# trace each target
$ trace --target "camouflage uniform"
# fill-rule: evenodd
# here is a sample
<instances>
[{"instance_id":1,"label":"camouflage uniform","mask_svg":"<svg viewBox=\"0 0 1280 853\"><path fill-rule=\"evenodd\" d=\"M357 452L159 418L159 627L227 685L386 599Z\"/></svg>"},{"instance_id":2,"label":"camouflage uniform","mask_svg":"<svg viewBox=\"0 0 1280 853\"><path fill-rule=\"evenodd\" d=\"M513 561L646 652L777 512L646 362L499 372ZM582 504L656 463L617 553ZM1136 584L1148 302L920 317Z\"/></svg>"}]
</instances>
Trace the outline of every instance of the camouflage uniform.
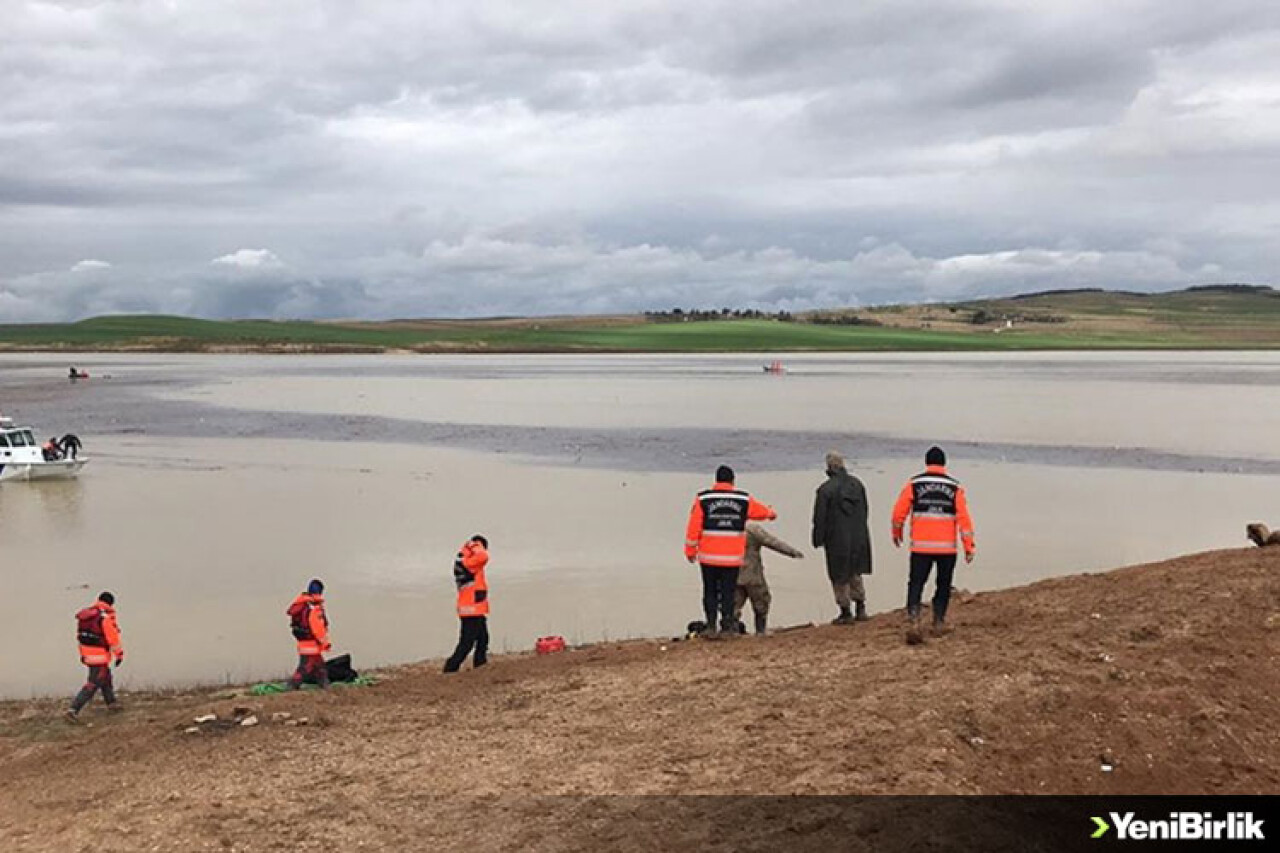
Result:
<instances>
[{"instance_id":1,"label":"camouflage uniform","mask_svg":"<svg viewBox=\"0 0 1280 853\"><path fill-rule=\"evenodd\" d=\"M740 621L745 604L749 599L752 604L756 634L763 634L767 626L767 617L771 601L771 596L764 573L762 548L768 548L792 558L803 558L802 552L771 534L761 524L749 523L746 527L747 541L746 550L735 593L734 619Z\"/></svg>"}]
</instances>

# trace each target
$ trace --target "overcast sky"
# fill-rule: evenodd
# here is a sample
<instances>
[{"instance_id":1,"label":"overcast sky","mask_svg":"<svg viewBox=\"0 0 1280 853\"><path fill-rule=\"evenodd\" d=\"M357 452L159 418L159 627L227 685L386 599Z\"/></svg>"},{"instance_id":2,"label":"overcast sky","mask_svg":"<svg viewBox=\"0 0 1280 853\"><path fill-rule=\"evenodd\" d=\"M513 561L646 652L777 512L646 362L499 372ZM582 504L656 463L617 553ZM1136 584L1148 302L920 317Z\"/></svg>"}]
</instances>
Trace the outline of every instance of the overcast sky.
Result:
<instances>
[{"instance_id":1,"label":"overcast sky","mask_svg":"<svg viewBox=\"0 0 1280 853\"><path fill-rule=\"evenodd\" d=\"M0 322L73 319L102 313L156 311L215 317L391 317L614 312L686 306L782 309L943 299L1085 285L1150 290L1221 281L1275 282L1280 264L1280 4L1272 0L761 2L746 0L368 2L364 0L125 0L101 3L0 0Z\"/></svg>"}]
</instances>

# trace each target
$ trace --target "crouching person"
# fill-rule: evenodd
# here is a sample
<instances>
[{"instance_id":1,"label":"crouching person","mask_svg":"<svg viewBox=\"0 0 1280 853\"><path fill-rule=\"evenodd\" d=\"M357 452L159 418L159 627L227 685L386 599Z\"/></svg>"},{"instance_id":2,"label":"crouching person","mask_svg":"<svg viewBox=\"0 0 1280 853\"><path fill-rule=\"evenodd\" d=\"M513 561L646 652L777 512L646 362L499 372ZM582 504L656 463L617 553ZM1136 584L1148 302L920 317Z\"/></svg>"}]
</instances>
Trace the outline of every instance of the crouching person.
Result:
<instances>
[{"instance_id":1,"label":"crouching person","mask_svg":"<svg viewBox=\"0 0 1280 853\"><path fill-rule=\"evenodd\" d=\"M457 611L460 621L460 633L458 643L453 653L444 665L444 673L456 673L474 648L473 669L486 665L489 640L487 617L489 610L488 588L485 572L488 562L487 539L481 535L475 535L462 546L455 558L453 573L457 591Z\"/></svg>"},{"instance_id":2,"label":"crouching person","mask_svg":"<svg viewBox=\"0 0 1280 853\"><path fill-rule=\"evenodd\" d=\"M298 595L286 612L290 618L292 633L296 640L299 657L299 665L287 684L289 690L298 690L304 680L312 679L324 690L330 685L323 654L332 648L328 638L328 622L323 599L324 583L317 579L312 579L305 592Z\"/></svg>"},{"instance_id":3,"label":"crouching person","mask_svg":"<svg viewBox=\"0 0 1280 853\"><path fill-rule=\"evenodd\" d=\"M68 719L73 722L77 721L79 712L100 689L108 710L119 711L114 692L111 668L112 660L117 667L123 662L124 654L121 635L114 608L114 597L112 593L104 591L93 605L76 613L77 637L81 662L89 668L87 681L74 698L71 707L66 713Z\"/></svg>"}]
</instances>

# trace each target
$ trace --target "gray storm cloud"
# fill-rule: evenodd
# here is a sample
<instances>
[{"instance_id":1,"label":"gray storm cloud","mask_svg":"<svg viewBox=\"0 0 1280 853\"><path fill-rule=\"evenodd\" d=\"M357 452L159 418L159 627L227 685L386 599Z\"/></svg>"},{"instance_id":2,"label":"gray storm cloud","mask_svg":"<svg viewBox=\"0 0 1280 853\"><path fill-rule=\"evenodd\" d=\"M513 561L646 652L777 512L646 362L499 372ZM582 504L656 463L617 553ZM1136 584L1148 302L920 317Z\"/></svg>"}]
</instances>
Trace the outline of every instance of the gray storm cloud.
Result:
<instances>
[{"instance_id":1,"label":"gray storm cloud","mask_svg":"<svg viewBox=\"0 0 1280 853\"><path fill-rule=\"evenodd\" d=\"M0 321L59 320L120 311L159 311L217 317L398 317L629 311L681 306L787 308L966 297L1054 287L1103 286L1147 290L1213 281L1272 281L1280 251L1280 8L1269 2L894 2L864 4L733 2L521 2L427 3L320 1L67 3L10 1L0 51Z\"/></svg>"}]
</instances>

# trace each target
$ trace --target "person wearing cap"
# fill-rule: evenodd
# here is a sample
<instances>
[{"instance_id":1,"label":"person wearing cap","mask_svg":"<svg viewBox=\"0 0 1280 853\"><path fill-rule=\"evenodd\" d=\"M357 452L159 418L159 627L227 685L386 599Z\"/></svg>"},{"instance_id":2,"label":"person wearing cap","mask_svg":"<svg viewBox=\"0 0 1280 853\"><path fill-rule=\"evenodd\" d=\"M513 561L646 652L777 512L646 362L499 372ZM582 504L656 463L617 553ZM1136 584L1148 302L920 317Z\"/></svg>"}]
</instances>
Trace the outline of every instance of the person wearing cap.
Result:
<instances>
[{"instance_id":1,"label":"person wearing cap","mask_svg":"<svg viewBox=\"0 0 1280 853\"><path fill-rule=\"evenodd\" d=\"M103 591L93 604L77 613L77 638L81 663L88 667L88 678L73 700L71 706L66 713L67 718L73 722L77 721L80 712L100 689L108 710L119 711L114 691L111 667L112 660L117 667L122 664L124 657L122 639L114 607L115 597L110 591Z\"/></svg>"},{"instance_id":2,"label":"person wearing cap","mask_svg":"<svg viewBox=\"0 0 1280 853\"><path fill-rule=\"evenodd\" d=\"M737 619L734 613L739 570L742 566L747 546L747 521L774 520L777 516L772 508L754 499L750 494L735 487L735 474L729 466L721 465L717 470L713 487L698 493L693 502L687 523L684 553L688 563L697 562L701 569L703 589L703 605L707 635L716 636L717 615L720 620L720 631L731 636L737 634Z\"/></svg>"},{"instance_id":3,"label":"person wearing cap","mask_svg":"<svg viewBox=\"0 0 1280 853\"><path fill-rule=\"evenodd\" d=\"M473 669L486 665L489 640L487 617L489 613L489 602L486 570L489 559L487 537L477 534L462 545L455 557L453 572L457 593L456 606L460 624L459 639L454 651L444 665L444 673L454 673L458 671L468 655L474 650Z\"/></svg>"},{"instance_id":4,"label":"person wearing cap","mask_svg":"<svg viewBox=\"0 0 1280 853\"><path fill-rule=\"evenodd\" d=\"M841 625L867 620L866 595L863 576L872 572L872 551L868 524L869 508L865 487L859 479L848 473L844 457L838 452L832 451L826 454L825 464L828 479L817 489L812 520L812 545L824 549L827 571L839 612L833 623ZM856 614L850 609L856 604Z\"/></svg>"},{"instance_id":5,"label":"person wearing cap","mask_svg":"<svg viewBox=\"0 0 1280 853\"><path fill-rule=\"evenodd\" d=\"M974 529L964 488L946 469L946 454L935 445L927 451L925 471L912 477L904 487L895 505L892 518L892 534L895 547L901 547L905 522L910 518L910 568L907 599L907 613L910 623L908 639L911 643L923 640L921 621L921 603L923 591L933 567L937 567L934 596L932 602L933 627L936 634L946 633L946 619L957 556L957 538L962 543L967 563L972 563L976 553Z\"/></svg>"},{"instance_id":6,"label":"person wearing cap","mask_svg":"<svg viewBox=\"0 0 1280 853\"><path fill-rule=\"evenodd\" d=\"M328 674L323 654L332 648L329 638L329 626L323 596L325 586L320 579L312 579L305 592L299 594L285 612L290 618L292 634L296 640L299 664L287 684L288 689L297 691L305 680L312 680L323 689L329 686Z\"/></svg>"}]
</instances>

